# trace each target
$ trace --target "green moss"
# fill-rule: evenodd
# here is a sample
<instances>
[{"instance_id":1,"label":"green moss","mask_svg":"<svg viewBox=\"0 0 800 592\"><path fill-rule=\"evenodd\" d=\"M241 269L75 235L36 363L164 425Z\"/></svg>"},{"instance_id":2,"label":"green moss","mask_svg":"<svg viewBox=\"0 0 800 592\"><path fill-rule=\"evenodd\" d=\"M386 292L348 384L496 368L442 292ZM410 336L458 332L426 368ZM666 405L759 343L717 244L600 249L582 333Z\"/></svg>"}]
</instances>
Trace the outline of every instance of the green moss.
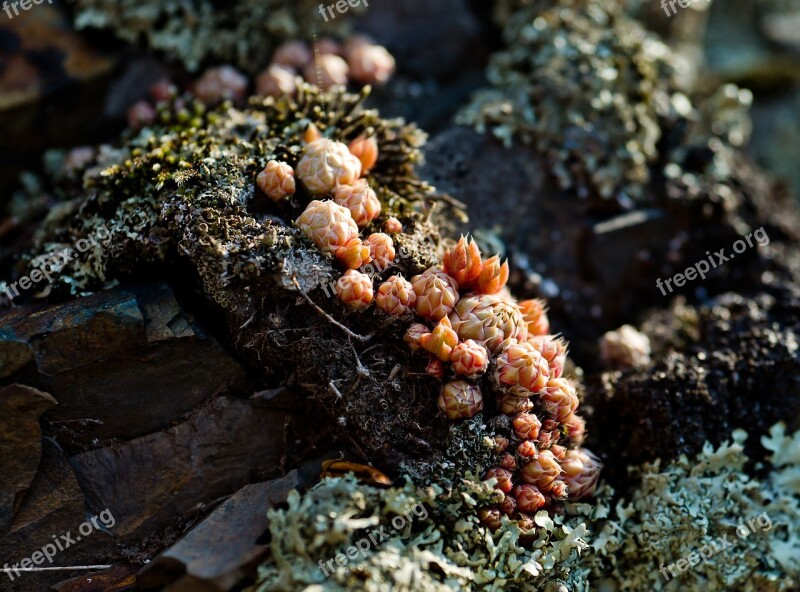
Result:
<instances>
[{"instance_id":1,"label":"green moss","mask_svg":"<svg viewBox=\"0 0 800 592\"><path fill-rule=\"evenodd\" d=\"M367 178L382 202L383 216L372 223L376 229L386 216L397 215L418 231L403 236L409 268L433 262L435 242L421 234L426 227L416 205L433 191L414 173L426 136L399 120L383 120L376 111L363 109L365 94L321 93L304 86L296 99L267 99L240 110L225 104L211 111L198 103L186 105L180 101L159 111L159 123L127 138L118 148L100 150L97 162L87 168L77 198L72 185L66 185L64 206L51 213L36 236L35 247L22 262L21 269L29 267L35 257L66 247L104 226L112 234L105 247L79 257L54 276L51 287L81 294L164 265L182 268L198 278L206 295L229 311L249 302L253 294L277 281L281 288L293 274L307 291L330 279L335 270L328 257L312 246L292 224L309 200L300 189L292 201L275 205L257 194L254 178L268 160L278 158L295 167L302 151L302 134L312 122L326 138L347 142L363 134L376 135L381 157Z\"/></svg>"},{"instance_id":2,"label":"green moss","mask_svg":"<svg viewBox=\"0 0 800 592\"><path fill-rule=\"evenodd\" d=\"M347 31L348 19L341 16L326 22L318 12L319 2L311 0L230 0L222 3L211 0L185 0L178 2L167 0L70 0L76 11L75 23L78 28L110 29L119 38L131 43L139 43L143 38L151 49L164 52L168 56L181 61L189 70L195 70L204 62L230 63L250 72L265 67L275 47L282 41L294 39L311 39L314 33L343 33Z\"/></svg>"}]
</instances>

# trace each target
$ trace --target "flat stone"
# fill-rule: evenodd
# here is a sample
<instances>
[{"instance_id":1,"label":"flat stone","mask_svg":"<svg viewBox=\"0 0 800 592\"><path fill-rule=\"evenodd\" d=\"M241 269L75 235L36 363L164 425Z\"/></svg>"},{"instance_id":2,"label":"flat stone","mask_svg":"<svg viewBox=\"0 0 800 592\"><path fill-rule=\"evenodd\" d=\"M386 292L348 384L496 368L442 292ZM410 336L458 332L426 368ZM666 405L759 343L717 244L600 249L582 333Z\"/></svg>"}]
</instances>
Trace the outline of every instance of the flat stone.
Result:
<instances>
[{"instance_id":1,"label":"flat stone","mask_svg":"<svg viewBox=\"0 0 800 592\"><path fill-rule=\"evenodd\" d=\"M16 512L19 507L35 476L40 462L42 437L39 420L42 414L55 405L57 401L49 394L30 387L18 384L0 388L0 475L0 535L7 531Z\"/></svg>"},{"instance_id":2,"label":"flat stone","mask_svg":"<svg viewBox=\"0 0 800 592\"><path fill-rule=\"evenodd\" d=\"M116 446L97 449L74 456L71 460L91 512L96 513L108 508L118 520L113 532L118 542L132 542L167 528L178 518L233 493L248 483L264 479L279 472L280 461L284 453L284 427L286 413L256 408L249 402L227 397L218 397L200 407L181 423L168 430L148 435Z\"/></svg>"}]
</instances>

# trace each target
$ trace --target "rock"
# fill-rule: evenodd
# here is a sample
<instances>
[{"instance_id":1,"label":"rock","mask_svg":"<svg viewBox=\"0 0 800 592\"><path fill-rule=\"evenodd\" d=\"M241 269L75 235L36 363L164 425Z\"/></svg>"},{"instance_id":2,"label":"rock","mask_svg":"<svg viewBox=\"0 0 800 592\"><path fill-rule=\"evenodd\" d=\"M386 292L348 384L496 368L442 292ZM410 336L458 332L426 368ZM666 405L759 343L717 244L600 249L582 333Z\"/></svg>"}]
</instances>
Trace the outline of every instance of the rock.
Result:
<instances>
[{"instance_id":1,"label":"rock","mask_svg":"<svg viewBox=\"0 0 800 592\"><path fill-rule=\"evenodd\" d=\"M312 461L280 478L244 487L227 500L179 541L152 561L138 576L136 583L146 589L171 583L169 588L172 592L202 590L227 591L240 582L245 575L254 576L256 563L266 554L267 548L260 540L268 529L267 510L286 499L288 492L293 489L304 489L319 478L320 461ZM181 574L176 580L175 574Z\"/></svg>"},{"instance_id":2,"label":"rock","mask_svg":"<svg viewBox=\"0 0 800 592\"><path fill-rule=\"evenodd\" d=\"M428 145L423 176L440 190L457 197L468 205L471 213L480 212L475 224L462 226L462 230L487 229L500 235L518 272L512 282L520 293L547 297L552 325L559 328L570 341L575 361L590 370L599 368L595 343L605 332L636 321L651 306L664 306L670 298L682 293L695 302L731 290L754 294L763 283L764 270L770 270L769 281L777 285L800 276L800 255L796 247L800 222L787 194L737 152L723 152L733 171L727 185L697 178L699 196L689 196L654 180L655 204L621 212L557 189L541 156L534 149L518 143L509 150L491 136L455 126L434 137ZM684 287L670 293L658 291L657 280L669 278L724 247L730 255L733 243L759 227L765 231L770 245L752 245L734 260L711 270L704 281L687 282ZM502 178L502 191L496 184Z\"/></svg>"},{"instance_id":3,"label":"rock","mask_svg":"<svg viewBox=\"0 0 800 592\"><path fill-rule=\"evenodd\" d=\"M131 590L135 582L136 567L126 564L121 564L100 572L96 572L89 575L80 576L60 583L53 587L54 592L121 592L125 590Z\"/></svg>"},{"instance_id":4,"label":"rock","mask_svg":"<svg viewBox=\"0 0 800 592\"><path fill-rule=\"evenodd\" d=\"M17 309L0 319L0 360L10 360L0 370L7 380L21 380L51 393L60 405L45 417L61 440L77 449L95 446L108 439L126 440L162 429L212 396L243 384L245 371L179 304L170 289L162 284L134 289L116 289L41 310L32 315L27 308Z\"/></svg>"},{"instance_id":5,"label":"rock","mask_svg":"<svg viewBox=\"0 0 800 592\"><path fill-rule=\"evenodd\" d=\"M109 508L117 522L113 531L116 542L131 543L167 528L178 519L233 493L246 484L279 473L284 450L284 424L288 416L282 412L255 408L249 402L223 396L214 399L200 407L184 421L167 430L138 438L120 445L93 450L74 456L71 460L91 513L97 513Z\"/></svg>"},{"instance_id":6,"label":"rock","mask_svg":"<svg viewBox=\"0 0 800 592\"><path fill-rule=\"evenodd\" d=\"M46 393L18 383L0 389L0 472L3 476L0 486L0 534L7 532L14 516L30 487L40 462L42 437L39 422L41 415L56 404L55 398Z\"/></svg>"},{"instance_id":7,"label":"rock","mask_svg":"<svg viewBox=\"0 0 800 592\"><path fill-rule=\"evenodd\" d=\"M57 145L73 145L86 142L106 132L103 119L96 116L102 112L104 88L117 59L111 52L102 53L90 47L67 23L61 7L42 2L10 20L4 12L0 18L0 51L3 67L0 71L0 128L3 132L0 142L0 194L4 195L16 181L20 171L26 168L36 168L42 151Z\"/></svg>"},{"instance_id":8,"label":"rock","mask_svg":"<svg viewBox=\"0 0 800 592\"><path fill-rule=\"evenodd\" d=\"M587 407L592 408L588 446L605 456L607 478L622 484L627 482L627 466L661 458L665 461L682 454L691 456L699 452L706 440L717 446L729 438L735 428L748 430L748 456L757 460L764 455L758 439L777 421L787 422L789 432L800 428L800 291L796 286L793 291L772 290L751 298L732 293L721 295L702 307L692 307L678 301L670 310L651 314L642 327L654 345L654 363L626 372L608 372L587 381Z\"/></svg>"},{"instance_id":9,"label":"rock","mask_svg":"<svg viewBox=\"0 0 800 592\"><path fill-rule=\"evenodd\" d=\"M45 440L38 470L23 501L14 516L8 531L0 537L0 566L17 564L53 542L54 537L61 541L64 548L54 555L52 563L44 562L45 566L62 566L93 565L107 563L113 547L113 539L108 533L94 529L90 535L77 540L81 525L93 515L87 514L83 495L68 460L60 449L49 440ZM0 589L12 592L38 592L66 578L85 575L86 571L70 570L56 572L23 573L12 581L4 574L0 574ZM68 536L73 542L68 545L63 536Z\"/></svg>"}]
</instances>

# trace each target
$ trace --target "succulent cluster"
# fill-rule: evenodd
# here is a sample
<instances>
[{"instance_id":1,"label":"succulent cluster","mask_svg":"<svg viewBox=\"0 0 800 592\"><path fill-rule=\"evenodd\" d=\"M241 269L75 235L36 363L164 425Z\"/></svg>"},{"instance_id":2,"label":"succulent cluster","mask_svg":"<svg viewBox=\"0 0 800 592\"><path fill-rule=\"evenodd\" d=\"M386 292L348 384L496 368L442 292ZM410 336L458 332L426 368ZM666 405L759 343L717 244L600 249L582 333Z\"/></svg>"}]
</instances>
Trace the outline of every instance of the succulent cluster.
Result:
<instances>
[{"instance_id":1,"label":"succulent cluster","mask_svg":"<svg viewBox=\"0 0 800 592\"><path fill-rule=\"evenodd\" d=\"M268 67L260 73L256 79L256 93L262 96L278 96L282 94L294 95L297 89L297 77L299 73L308 84L315 85L324 90L328 90L335 85L347 86L348 82L354 82L361 85L384 85L393 75L395 68L395 61L392 55L382 46L376 44L369 38L363 35L353 35L342 44L331 38L322 39L311 45L298 41L288 41L277 48Z\"/></svg>"},{"instance_id":2,"label":"succulent cluster","mask_svg":"<svg viewBox=\"0 0 800 592\"><path fill-rule=\"evenodd\" d=\"M482 519L496 527L500 512L528 521L534 512L570 498L576 500L592 495L599 476L600 462L592 453L579 447L584 437L584 422L576 413L579 401L573 382L563 376L568 348L563 340L550 334L544 304L538 301L517 302L505 288L509 267L496 256L484 260L476 243L462 236L456 245L445 253L441 265L433 266L409 280L397 274L379 284L377 306L389 316L415 316L421 321L410 324L404 338L412 351L427 355L426 373L443 382L438 399L439 409L451 420L470 418L487 408L510 418L508 437L499 436L495 445L500 466L490 469L483 477L495 480L504 497L500 506L481 509ZM376 249L364 247L358 229L380 213L379 208L365 218L363 188L355 201L337 199L342 184L350 194L361 164L342 144L313 142L306 147L297 170L301 183L310 186L311 194L333 194L333 200L312 200L295 223L321 250L334 256L346 271L337 283L337 295L344 304L359 311L369 307L373 298L373 279L355 269L379 255ZM365 242L374 243L378 238L390 248L391 237L372 235ZM489 391L495 395L491 403L484 400Z\"/></svg>"}]
</instances>

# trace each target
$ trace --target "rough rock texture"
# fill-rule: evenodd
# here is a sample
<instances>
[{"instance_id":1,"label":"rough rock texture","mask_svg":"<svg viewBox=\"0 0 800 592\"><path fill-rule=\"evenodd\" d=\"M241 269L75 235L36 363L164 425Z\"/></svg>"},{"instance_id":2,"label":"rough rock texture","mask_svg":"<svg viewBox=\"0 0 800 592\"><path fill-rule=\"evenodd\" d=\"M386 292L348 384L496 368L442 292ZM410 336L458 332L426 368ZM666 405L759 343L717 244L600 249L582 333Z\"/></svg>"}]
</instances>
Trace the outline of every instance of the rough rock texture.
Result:
<instances>
[{"instance_id":1,"label":"rough rock texture","mask_svg":"<svg viewBox=\"0 0 800 592\"><path fill-rule=\"evenodd\" d=\"M788 279L799 276L800 258L794 246L800 222L789 197L740 155L727 151L714 158L727 159L731 177L724 184L707 180L696 189L678 188L673 181L663 179L652 189L661 193L654 206L637 208L629 212L609 212L595 202L577 199L572 193L558 189L537 151L519 144L508 150L497 139L457 126L434 137L428 144L423 176L440 190L456 196L481 215L465 228L494 230L504 241L514 264L519 270L515 282L523 290L547 297L552 321L572 343L576 361L590 370L598 368L595 341L605 332L626 323L634 323L647 308L667 304L668 298L681 293L695 301L730 289L753 294L762 283L780 285ZM683 288L662 294L655 281L666 279L723 248L731 255L733 242L762 226L770 240L769 246L749 248L733 260L711 270L704 281L688 282ZM698 153L693 157L709 164L712 153ZM497 178L503 178L502 191L498 191Z\"/></svg>"},{"instance_id":2,"label":"rough rock texture","mask_svg":"<svg viewBox=\"0 0 800 592\"><path fill-rule=\"evenodd\" d=\"M0 472L4 475L0 489L0 532L6 531L29 488L36 474L41 454L41 433L39 422L41 415L57 403L54 398L47 393L19 384L13 384L0 389Z\"/></svg>"},{"instance_id":3,"label":"rough rock texture","mask_svg":"<svg viewBox=\"0 0 800 592\"><path fill-rule=\"evenodd\" d=\"M283 425L286 417L284 413L255 409L248 402L222 397L213 400L200 408L185 421L168 430L139 438L111 448L101 448L76 455L71 460L77 474L90 511L97 514L107 508L118 518L113 534L118 541L133 542L164 529L174 523L177 517L187 515L198 507L230 494L250 481L263 479L279 472L284 446Z\"/></svg>"},{"instance_id":4,"label":"rough rock texture","mask_svg":"<svg viewBox=\"0 0 800 592\"><path fill-rule=\"evenodd\" d=\"M737 428L745 429L752 435L764 434L778 421L787 422L790 432L800 427L800 288L790 286L783 290L772 290L751 298L732 293L722 295L699 307L693 307L679 301L669 310L651 314L642 326L654 345L654 362L647 366L623 372L608 372L587 383L587 405L594 408L588 437L607 462L605 476L613 481L626 479L626 467L661 458L667 460L682 454L695 455L707 440L718 446ZM763 452L758 446L758 438L751 438L747 445L751 458L759 459Z\"/></svg>"},{"instance_id":5,"label":"rough rock texture","mask_svg":"<svg viewBox=\"0 0 800 592\"><path fill-rule=\"evenodd\" d=\"M284 502L290 490L303 490L317 480L320 469L320 462L308 462L300 468L290 471L286 476L266 482L245 486L219 506L212 513L172 546L147 565L137 577L137 585L147 589L170 584L169 590L190 592L198 589L220 591L229 590L246 576L254 577L256 563L266 555L267 547L262 539L268 528L267 511Z\"/></svg>"},{"instance_id":6,"label":"rough rock texture","mask_svg":"<svg viewBox=\"0 0 800 592\"><path fill-rule=\"evenodd\" d=\"M37 473L22 503L16 512L8 530L0 530L0 565L17 564L47 544L52 543L54 536L72 535L74 542L54 557L53 566L94 565L109 560L113 547L113 539L106 532L95 531L78 542L76 538L78 529L88 516L83 495L74 472L63 452L51 441L46 440ZM38 592L57 582L82 573L66 571L62 572L25 573L12 582L4 573L0 579L0 590L12 592Z\"/></svg>"},{"instance_id":7,"label":"rough rock texture","mask_svg":"<svg viewBox=\"0 0 800 592\"><path fill-rule=\"evenodd\" d=\"M172 420L188 412L215 394L244 386L244 370L177 302L173 293L163 284L106 292L32 313L26 308L14 309L0 318L0 382L21 381L51 393L60 405L44 418L63 442L77 448L92 447L111 439L126 440L167 427Z\"/></svg>"}]
</instances>

